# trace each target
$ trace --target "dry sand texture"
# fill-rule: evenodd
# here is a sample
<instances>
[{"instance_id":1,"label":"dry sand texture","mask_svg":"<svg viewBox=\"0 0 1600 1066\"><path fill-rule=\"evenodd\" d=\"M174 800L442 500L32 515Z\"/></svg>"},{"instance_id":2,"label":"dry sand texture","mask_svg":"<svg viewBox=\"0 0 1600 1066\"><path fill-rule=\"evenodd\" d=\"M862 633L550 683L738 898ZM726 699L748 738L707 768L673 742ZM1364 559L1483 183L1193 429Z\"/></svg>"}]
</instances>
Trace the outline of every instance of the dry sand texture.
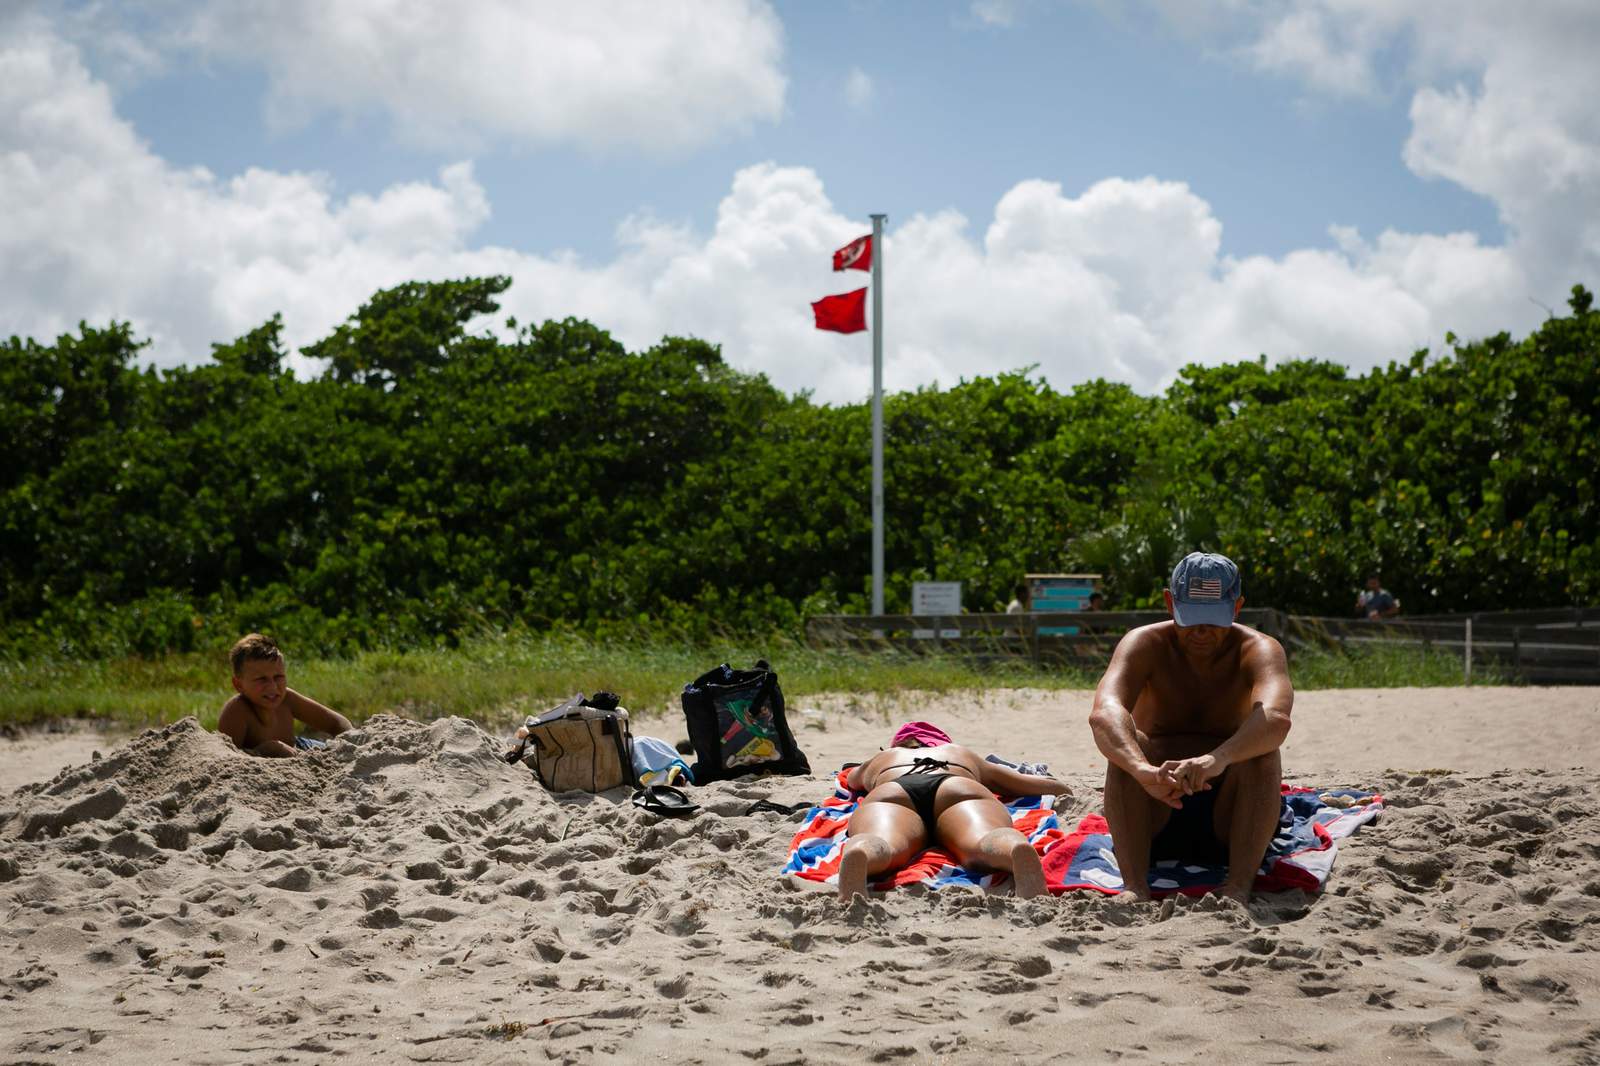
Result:
<instances>
[{"instance_id":1,"label":"dry sand texture","mask_svg":"<svg viewBox=\"0 0 1600 1066\"><path fill-rule=\"evenodd\" d=\"M1598 691L1507 689L1315 693L1302 696L1286 758L1291 776L1311 784L1378 787L1390 798L1391 814L1346 842L1326 894L1260 899L1247 914L1211 900L1128 906L1085 895L1025 902L964 892L904 892L847 907L777 880L794 819L741 813L753 798L795 803L827 794L826 771L883 743L891 718L930 717L979 750L1050 761L1079 791L1061 810L1068 822L1099 802L1085 694L1008 693L853 706L849 700L797 701L792 713L816 777L728 782L697 790L699 817L661 822L614 795L553 797L496 757L500 742L460 719L421 724L383 715L321 752L286 761L250 760L188 721L134 738L107 756L0 797L0 1062L224 1063L365 1061L582 1062L1140 1061L1353 1062L1404 1060L1600 1062L1600 799L1596 786ZM646 718L638 730L676 738L682 727Z\"/></svg>"}]
</instances>

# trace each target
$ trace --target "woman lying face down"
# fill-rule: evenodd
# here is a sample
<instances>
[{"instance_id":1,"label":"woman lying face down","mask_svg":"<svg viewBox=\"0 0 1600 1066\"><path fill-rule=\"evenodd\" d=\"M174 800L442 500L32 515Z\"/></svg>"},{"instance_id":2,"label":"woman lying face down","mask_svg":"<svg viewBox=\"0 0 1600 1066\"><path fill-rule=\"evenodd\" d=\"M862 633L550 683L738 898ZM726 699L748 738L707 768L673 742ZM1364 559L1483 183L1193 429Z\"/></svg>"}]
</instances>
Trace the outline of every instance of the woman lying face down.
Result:
<instances>
[{"instance_id":1,"label":"woman lying face down","mask_svg":"<svg viewBox=\"0 0 1600 1066\"><path fill-rule=\"evenodd\" d=\"M935 844L949 851L964 867L1011 873L1017 897L1030 898L1045 892L1045 879L1039 856L1023 834L1013 827L1009 812L993 795L1070 794L1070 788L1053 778L1026 774L986 761L927 722L909 722L897 731L889 747L850 771L846 782L852 789L867 793L850 819L839 871L839 894L843 901L865 892L869 878L905 865L924 849Z\"/></svg>"}]
</instances>

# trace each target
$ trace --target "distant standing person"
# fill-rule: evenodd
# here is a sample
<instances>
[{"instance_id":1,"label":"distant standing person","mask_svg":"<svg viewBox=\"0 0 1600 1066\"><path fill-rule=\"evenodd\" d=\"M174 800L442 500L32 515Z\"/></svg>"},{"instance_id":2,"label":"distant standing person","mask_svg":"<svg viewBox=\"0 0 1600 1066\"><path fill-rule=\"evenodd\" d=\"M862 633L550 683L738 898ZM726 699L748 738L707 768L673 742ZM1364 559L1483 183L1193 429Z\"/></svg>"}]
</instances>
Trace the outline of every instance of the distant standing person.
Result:
<instances>
[{"instance_id":1,"label":"distant standing person","mask_svg":"<svg viewBox=\"0 0 1600 1066\"><path fill-rule=\"evenodd\" d=\"M1014 595L1006 607L1006 614L1017 614L1026 613L1029 596L1029 591L1026 583L1017 583L1014 588Z\"/></svg>"},{"instance_id":2,"label":"distant standing person","mask_svg":"<svg viewBox=\"0 0 1600 1066\"><path fill-rule=\"evenodd\" d=\"M1380 575L1373 573L1366 578L1366 588L1359 592L1355 610L1359 616L1374 621L1381 621L1396 616L1400 610L1400 601L1383 587Z\"/></svg>"},{"instance_id":3,"label":"distant standing person","mask_svg":"<svg viewBox=\"0 0 1600 1066\"><path fill-rule=\"evenodd\" d=\"M1279 823L1282 806L1280 748L1289 731L1293 697L1284 651L1276 639L1234 621L1244 600L1237 566L1225 556L1194 552L1177 564L1164 595L1171 620L1133 629L1120 640L1096 692L1089 722L1098 748L1108 760L1104 810L1126 895L1148 900L1151 860L1226 861L1228 871L1221 893L1244 902Z\"/></svg>"},{"instance_id":4,"label":"distant standing person","mask_svg":"<svg viewBox=\"0 0 1600 1066\"><path fill-rule=\"evenodd\" d=\"M1089 598L1085 610L1090 611L1104 611L1104 598L1102 592L1094 591Z\"/></svg>"},{"instance_id":5,"label":"distant standing person","mask_svg":"<svg viewBox=\"0 0 1600 1066\"><path fill-rule=\"evenodd\" d=\"M218 719L218 731L229 737L240 750L257 756L283 757L321 746L322 742L295 736L294 721L298 720L315 730L336 736L353 728L347 717L287 687L286 658L273 638L255 632L242 637L231 650L232 682L236 695L225 703Z\"/></svg>"}]
</instances>

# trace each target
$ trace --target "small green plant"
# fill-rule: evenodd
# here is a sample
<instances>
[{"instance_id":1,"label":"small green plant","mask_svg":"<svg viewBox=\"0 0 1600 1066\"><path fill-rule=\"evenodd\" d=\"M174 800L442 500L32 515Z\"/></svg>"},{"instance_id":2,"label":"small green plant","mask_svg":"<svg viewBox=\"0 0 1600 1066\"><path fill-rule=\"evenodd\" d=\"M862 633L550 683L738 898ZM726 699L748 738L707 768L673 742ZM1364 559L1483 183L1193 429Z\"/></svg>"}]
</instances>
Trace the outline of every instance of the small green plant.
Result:
<instances>
[{"instance_id":1,"label":"small green plant","mask_svg":"<svg viewBox=\"0 0 1600 1066\"><path fill-rule=\"evenodd\" d=\"M528 1027L526 1023L519 1021L505 1021L487 1026L485 1030L485 1036L489 1038L509 1041L524 1034Z\"/></svg>"}]
</instances>

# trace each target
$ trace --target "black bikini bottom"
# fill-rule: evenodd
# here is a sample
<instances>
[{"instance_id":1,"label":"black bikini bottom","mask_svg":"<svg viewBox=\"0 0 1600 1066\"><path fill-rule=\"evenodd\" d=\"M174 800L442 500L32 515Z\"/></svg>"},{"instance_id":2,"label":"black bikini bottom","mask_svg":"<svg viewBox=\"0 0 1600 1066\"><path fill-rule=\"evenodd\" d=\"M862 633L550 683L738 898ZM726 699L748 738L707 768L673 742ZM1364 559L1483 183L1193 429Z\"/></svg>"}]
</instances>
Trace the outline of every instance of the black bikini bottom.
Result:
<instances>
[{"instance_id":1,"label":"black bikini bottom","mask_svg":"<svg viewBox=\"0 0 1600 1066\"><path fill-rule=\"evenodd\" d=\"M911 772L894 779L906 792L923 823L930 842L937 834L937 817L935 811L935 796L944 781L954 777L966 776L946 773L925 773Z\"/></svg>"}]
</instances>

